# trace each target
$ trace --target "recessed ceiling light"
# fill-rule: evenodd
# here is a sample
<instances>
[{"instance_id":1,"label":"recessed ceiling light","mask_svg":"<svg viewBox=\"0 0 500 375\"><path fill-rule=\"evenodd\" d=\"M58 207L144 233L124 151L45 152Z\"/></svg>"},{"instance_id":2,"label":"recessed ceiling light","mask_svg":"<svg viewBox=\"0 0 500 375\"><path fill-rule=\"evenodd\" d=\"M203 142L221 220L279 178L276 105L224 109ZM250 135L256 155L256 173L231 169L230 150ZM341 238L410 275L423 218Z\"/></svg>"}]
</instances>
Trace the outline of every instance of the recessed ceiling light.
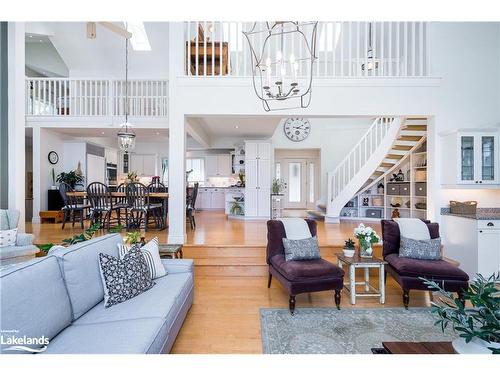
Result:
<instances>
[{"instance_id":1,"label":"recessed ceiling light","mask_svg":"<svg viewBox=\"0 0 500 375\"><path fill-rule=\"evenodd\" d=\"M103 135L106 133L103 131L100 133Z\"/></svg>"},{"instance_id":2,"label":"recessed ceiling light","mask_svg":"<svg viewBox=\"0 0 500 375\"><path fill-rule=\"evenodd\" d=\"M134 51L151 51L151 47L148 38L143 22L125 22L126 29L133 35L130 39L131 44Z\"/></svg>"},{"instance_id":3,"label":"recessed ceiling light","mask_svg":"<svg viewBox=\"0 0 500 375\"><path fill-rule=\"evenodd\" d=\"M156 135L160 135L160 132L156 132Z\"/></svg>"},{"instance_id":4,"label":"recessed ceiling light","mask_svg":"<svg viewBox=\"0 0 500 375\"><path fill-rule=\"evenodd\" d=\"M240 127L237 125L235 125L234 128L237 129Z\"/></svg>"},{"instance_id":5,"label":"recessed ceiling light","mask_svg":"<svg viewBox=\"0 0 500 375\"><path fill-rule=\"evenodd\" d=\"M33 35L30 35L27 37L32 38L33 38Z\"/></svg>"}]
</instances>

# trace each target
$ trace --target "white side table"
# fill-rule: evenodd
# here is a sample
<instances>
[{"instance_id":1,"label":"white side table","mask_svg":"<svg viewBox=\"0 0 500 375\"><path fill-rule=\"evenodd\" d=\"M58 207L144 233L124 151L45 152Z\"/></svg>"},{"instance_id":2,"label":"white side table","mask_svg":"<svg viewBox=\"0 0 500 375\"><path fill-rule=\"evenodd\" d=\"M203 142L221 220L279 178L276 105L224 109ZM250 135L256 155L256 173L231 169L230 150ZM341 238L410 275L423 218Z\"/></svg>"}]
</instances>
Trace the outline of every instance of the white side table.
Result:
<instances>
[{"instance_id":1,"label":"white side table","mask_svg":"<svg viewBox=\"0 0 500 375\"><path fill-rule=\"evenodd\" d=\"M344 265L348 267L349 279L349 286L345 285L344 287L350 292L350 300L353 305L356 303L356 297L379 297L380 303L385 304L385 264L388 263L375 257L369 258L361 258L357 254L353 257L346 257L342 254L336 254L338 261L338 266L342 268ZM379 284L378 289L370 284L369 273L370 268L374 268L379 270ZM356 282L356 269L363 268L364 270L364 281ZM356 285L364 285L364 292L356 292Z\"/></svg>"}]
</instances>

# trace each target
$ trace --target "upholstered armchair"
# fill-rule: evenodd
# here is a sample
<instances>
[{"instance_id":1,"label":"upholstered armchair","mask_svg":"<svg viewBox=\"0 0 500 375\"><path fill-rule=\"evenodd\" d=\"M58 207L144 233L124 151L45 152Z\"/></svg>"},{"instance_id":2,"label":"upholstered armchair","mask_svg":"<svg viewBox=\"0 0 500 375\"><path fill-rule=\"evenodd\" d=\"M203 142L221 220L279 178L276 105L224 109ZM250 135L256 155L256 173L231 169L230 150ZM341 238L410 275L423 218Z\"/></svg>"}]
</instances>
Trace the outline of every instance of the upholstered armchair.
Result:
<instances>
[{"instance_id":1,"label":"upholstered armchair","mask_svg":"<svg viewBox=\"0 0 500 375\"><path fill-rule=\"evenodd\" d=\"M467 289L469 277L464 271L451 263L443 259L439 260L427 260L399 257L399 250L401 237L398 223L392 220L382 220L383 257L388 263L385 270L396 280L403 290L403 302L406 309L408 309L409 303L409 294L410 290L429 290L427 285L423 283L420 277L435 281L444 289L449 292L456 292L460 298L463 298L463 291ZM431 239L439 238L439 224L424 221L428 227Z\"/></svg>"},{"instance_id":2,"label":"upholstered armchair","mask_svg":"<svg viewBox=\"0 0 500 375\"><path fill-rule=\"evenodd\" d=\"M14 246L0 247L0 263L3 265L18 263L28 260L34 257L39 250L37 247L32 244L32 235L25 233L17 233L16 243ZM0 212L0 230L8 230L17 228L20 214L18 210L6 210L2 209Z\"/></svg>"},{"instance_id":3,"label":"upholstered armchair","mask_svg":"<svg viewBox=\"0 0 500 375\"><path fill-rule=\"evenodd\" d=\"M269 269L268 289L271 285L273 275L289 293L289 310L293 316L295 309L295 297L299 294L330 290L334 290L334 298L337 308L340 308L341 294L344 272L341 268L323 259L292 261L286 261L283 243L283 238L286 238L285 228L282 222L278 220L271 220L267 222L268 230L268 239L266 259ZM312 236L317 234L316 222L312 220L306 220L309 229Z\"/></svg>"}]
</instances>

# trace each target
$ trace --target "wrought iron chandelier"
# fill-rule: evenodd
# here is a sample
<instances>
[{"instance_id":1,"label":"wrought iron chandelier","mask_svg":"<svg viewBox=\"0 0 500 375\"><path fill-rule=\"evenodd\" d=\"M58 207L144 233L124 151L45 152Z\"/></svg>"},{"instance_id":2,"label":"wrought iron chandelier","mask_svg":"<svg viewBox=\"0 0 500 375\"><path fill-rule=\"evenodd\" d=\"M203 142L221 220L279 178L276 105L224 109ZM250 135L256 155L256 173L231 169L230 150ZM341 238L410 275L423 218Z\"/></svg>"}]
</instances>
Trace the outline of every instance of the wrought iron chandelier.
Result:
<instances>
[{"instance_id":1,"label":"wrought iron chandelier","mask_svg":"<svg viewBox=\"0 0 500 375\"><path fill-rule=\"evenodd\" d=\"M255 22L252 28L248 31L243 32L249 44L252 62L253 86L258 97L262 100L265 111L296 108L305 108L309 106L311 98L311 93L313 66L316 59L316 39L318 22L277 21L261 23Z\"/></svg>"},{"instance_id":2,"label":"wrought iron chandelier","mask_svg":"<svg viewBox=\"0 0 500 375\"><path fill-rule=\"evenodd\" d=\"M117 134L118 140L118 145L120 149L126 154L130 151L134 149L135 145L136 134L132 129L132 125L128 121L129 108L128 85L128 46L129 42L128 38L125 38L125 44L126 42L125 51L125 122L121 126L121 128Z\"/></svg>"}]
</instances>

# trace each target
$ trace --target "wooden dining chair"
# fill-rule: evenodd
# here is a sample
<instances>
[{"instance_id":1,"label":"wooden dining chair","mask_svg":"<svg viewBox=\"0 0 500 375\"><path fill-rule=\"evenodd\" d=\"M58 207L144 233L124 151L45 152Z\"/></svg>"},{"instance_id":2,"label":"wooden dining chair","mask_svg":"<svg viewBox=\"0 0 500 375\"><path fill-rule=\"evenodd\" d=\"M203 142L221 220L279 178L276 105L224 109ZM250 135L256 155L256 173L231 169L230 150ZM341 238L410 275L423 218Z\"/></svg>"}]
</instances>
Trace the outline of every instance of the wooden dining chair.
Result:
<instances>
[{"instance_id":1,"label":"wooden dining chair","mask_svg":"<svg viewBox=\"0 0 500 375\"><path fill-rule=\"evenodd\" d=\"M138 182L128 183L126 189L127 205L127 229L132 228L140 228L142 223L146 232L148 228L148 222L151 215L153 216L157 228L160 228L159 217L161 214L162 204L155 204L150 201L149 190L144 184Z\"/></svg>"},{"instance_id":2,"label":"wooden dining chair","mask_svg":"<svg viewBox=\"0 0 500 375\"><path fill-rule=\"evenodd\" d=\"M168 200L161 198L150 197L150 202L153 204L160 204L162 207L161 214L159 218L161 229L168 227L167 223L168 205ZM168 193L168 188L162 183L157 179L148 185L148 189L149 193Z\"/></svg>"},{"instance_id":3,"label":"wooden dining chair","mask_svg":"<svg viewBox=\"0 0 500 375\"><path fill-rule=\"evenodd\" d=\"M199 182L195 183L190 195L188 195L186 205L186 216L190 224L192 230L196 229L196 223L194 213L195 215L195 207L199 186Z\"/></svg>"},{"instance_id":4,"label":"wooden dining chair","mask_svg":"<svg viewBox=\"0 0 500 375\"><path fill-rule=\"evenodd\" d=\"M87 198L91 207L91 212L90 216L92 224L99 222L108 229L110 229L112 221L118 223L116 224L121 225L121 219L118 211L126 207L119 203L115 203L108 186L99 182L93 182L87 186ZM114 212L116 214L116 218L111 217Z\"/></svg>"},{"instance_id":5,"label":"wooden dining chair","mask_svg":"<svg viewBox=\"0 0 500 375\"><path fill-rule=\"evenodd\" d=\"M59 186L59 192L64 203L64 207L62 208L64 215L62 226L63 230L65 226L65 223L71 220L73 228L75 224L75 217L78 215L82 230L84 227L84 219L86 215L86 210L90 209L90 205L84 203L80 200L73 196L66 194L69 192L74 192L74 191L69 184L62 182Z\"/></svg>"}]
</instances>

